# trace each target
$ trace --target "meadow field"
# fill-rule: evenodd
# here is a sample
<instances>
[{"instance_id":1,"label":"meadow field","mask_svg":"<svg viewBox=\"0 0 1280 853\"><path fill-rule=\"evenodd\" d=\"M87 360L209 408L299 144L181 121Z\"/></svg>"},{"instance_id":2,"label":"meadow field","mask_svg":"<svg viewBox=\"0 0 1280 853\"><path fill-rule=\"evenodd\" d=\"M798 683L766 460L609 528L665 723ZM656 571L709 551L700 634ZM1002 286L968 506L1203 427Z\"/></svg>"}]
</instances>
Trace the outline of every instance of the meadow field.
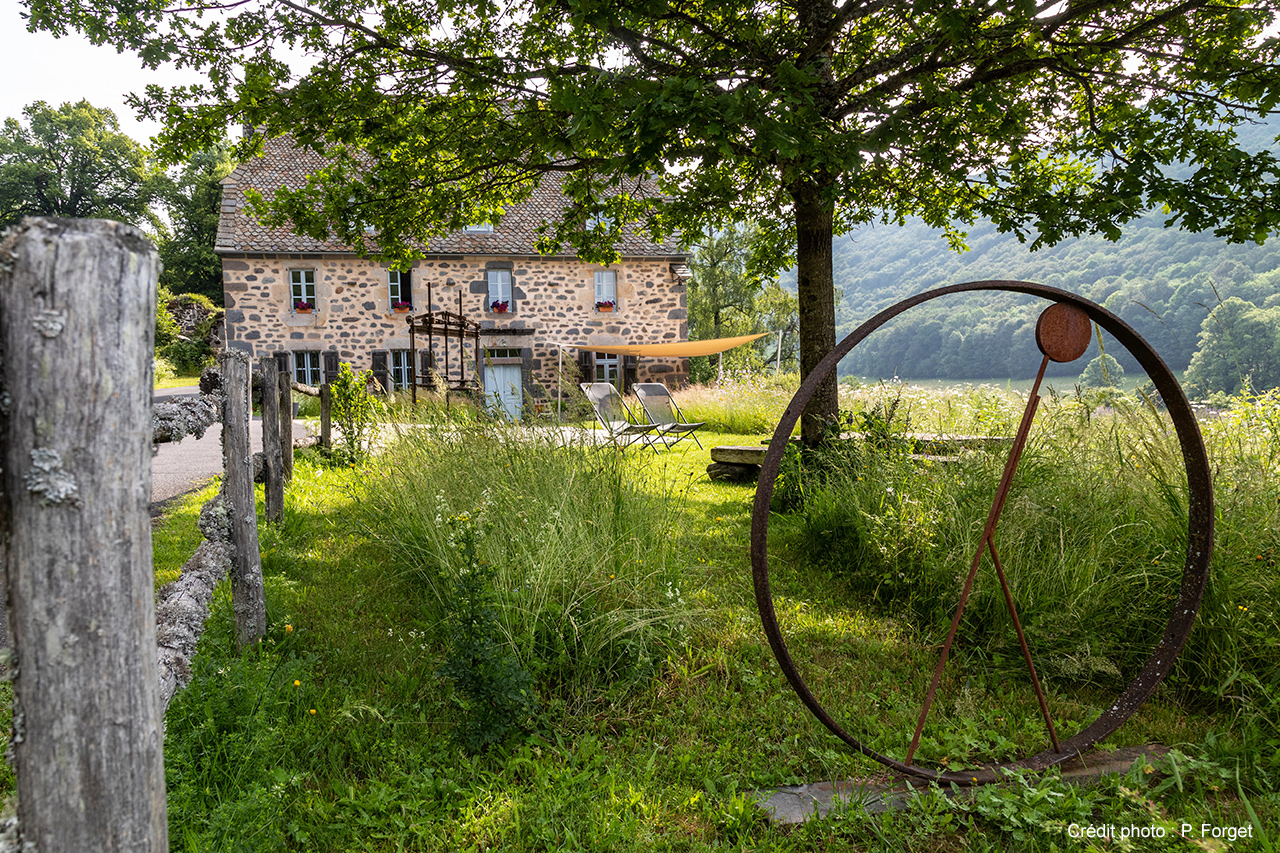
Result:
<instances>
[{"instance_id":1,"label":"meadow field","mask_svg":"<svg viewBox=\"0 0 1280 853\"><path fill-rule=\"evenodd\" d=\"M885 781L885 769L846 748L805 710L780 674L756 615L747 547L754 487L708 480L708 450L561 446L536 429L486 422L444 424L401 410L385 450L352 467L301 454L281 524L261 527L269 638L257 651L237 653L228 592L220 594L186 688L169 707L165 745L172 849L197 851L600 850L897 850L1272 849L1280 808L1280 646L1275 641L1280 588L1275 569L1280 493L1280 394L1236 398L1229 412L1201 424L1214 466L1218 524L1210 584L1189 642L1168 681L1103 747L1159 743L1172 749L1165 758L1085 787L1027 774L964 798L924 785L903 809L872 817L855 804L797 828L772 826L754 804L756 790L831 779ZM1018 392L986 385L941 389L879 383L840 391L845 418L878 438L787 457L770 522L771 579L780 622L807 682L843 725L880 752L902 759L1003 463L1003 455L975 452L943 464L915 460L900 435L915 430L1010 436L1025 402ZM1150 653L1181 575L1187 485L1165 415L1144 400L1059 393L1045 399L998 532L1001 553L1059 732L1073 733L1104 709ZM983 565L915 761L959 770L1043 750L1045 729L989 565ZM686 416L707 421L702 444L759 444L794 391L794 379L748 378L679 395ZM181 504L156 531L157 579L169 578L195 543L195 516L208 491ZM1164 839L1082 842L1072 833L1087 825L1142 825ZM1248 828L1250 838L1175 838L1181 824Z\"/></svg>"}]
</instances>

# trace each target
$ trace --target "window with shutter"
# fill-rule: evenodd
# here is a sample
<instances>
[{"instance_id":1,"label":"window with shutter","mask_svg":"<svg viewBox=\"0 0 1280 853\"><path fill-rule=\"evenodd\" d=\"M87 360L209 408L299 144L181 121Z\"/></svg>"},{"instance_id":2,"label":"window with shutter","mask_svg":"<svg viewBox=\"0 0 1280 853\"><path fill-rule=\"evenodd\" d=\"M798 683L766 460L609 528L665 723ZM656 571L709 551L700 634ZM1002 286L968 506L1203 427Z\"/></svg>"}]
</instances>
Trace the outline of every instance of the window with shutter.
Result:
<instances>
[{"instance_id":1,"label":"window with shutter","mask_svg":"<svg viewBox=\"0 0 1280 853\"><path fill-rule=\"evenodd\" d=\"M390 351L390 368L391 386L393 390L401 390L409 387L411 376L411 352L406 349L396 349Z\"/></svg>"},{"instance_id":2,"label":"window with shutter","mask_svg":"<svg viewBox=\"0 0 1280 853\"><path fill-rule=\"evenodd\" d=\"M293 356L293 376L295 381L301 384L318 386L322 384L321 369L321 354L317 351L294 351Z\"/></svg>"},{"instance_id":3,"label":"window with shutter","mask_svg":"<svg viewBox=\"0 0 1280 853\"><path fill-rule=\"evenodd\" d=\"M595 368L594 382L607 382L618 387L620 376L620 357L616 354L598 352L594 353Z\"/></svg>"},{"instance_id":4,"label":"window with shutter","mask_svg":"<svg viewBox=\"0 0 1280 853\"><path fill-rule=\"evenodd\" d=\"M515 307L512 298L511 271L504 269L492 269L487 271L488 297L486 308L489 312L503 313L514 312Z\"/></svg>"},{"instance_id":5,"label":"window with shutter","mask_svg":"<svg viewBox=\"0 0 1280 853\"><path fill-rule=\"evenodd\" d=\"M632 355L627 355L623 357L622 373L623 379L623 393L628 392L637 380L638 366L638 356Z\"/></svg>"},{"instance_id":6,"label":"window with shutter","mask_svg":"<svg viewBox=\"0 0 1280 853\"><path fill-rule=\"evenodd\" d=\"M400 308L412 308L411 272L407 271L388 270L388 291L389 303L393 309Z\"/></svg>"},{"instance_id":7,"label":"window with shutter","mask_svg":"<svg viewBox=\"0 0 1280 853\"><path fill-rule=\"evenodd\" d=\"M585 350L579 350L577 358L577 362L579 371L579 381L588 383L595 381L595 372L594 355L591 351Z\"/></svg>"},{"instance_id":8,"label":"window with shutter","mask_svg":"<svg viewBox=\"0 0 1280 853\"><path fill-rule=\"evenodd\" d=\"M291 304L292 309L296 312L300 310L308 311L316 307L315 269L289 269Z\"/></svg>"},{"instance_id":9,"label":"window with shutter","mask_svg":"<svg viewBox=\"0 0 1280 853\"><path fill-rule=\"evenodd\" d=\"M617 302L616 271L610 270L594 271L594 291L597 310L613 310Z\"/></svg>"}]
</instances>

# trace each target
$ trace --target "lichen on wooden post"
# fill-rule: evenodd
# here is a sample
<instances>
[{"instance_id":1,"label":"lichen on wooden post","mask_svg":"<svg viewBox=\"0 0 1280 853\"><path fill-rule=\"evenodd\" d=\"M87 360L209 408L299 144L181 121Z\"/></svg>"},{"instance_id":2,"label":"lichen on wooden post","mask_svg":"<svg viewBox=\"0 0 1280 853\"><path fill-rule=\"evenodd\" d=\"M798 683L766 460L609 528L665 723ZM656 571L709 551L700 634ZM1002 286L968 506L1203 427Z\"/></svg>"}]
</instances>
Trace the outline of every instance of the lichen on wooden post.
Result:
<instances>
[{"instance_id":1,"label":"lichen on wooden post","mask_svg":"<svg viewBox=\"0 0 1280 853\"><path fill-rule=\"evenodd\" d=\"M191 673L190 665L209 613L216 586L231 570L234 563L234 553L232 543L232 517L224 494L220 492L201 508L198 525L205 539L182 568L179 578L162 589L158 596L156 621L160 700L166 710L176 692L190 681Z\"/></svg>"},{"instance_id":2,"label":"lichen on wooden post","mask_svg":"<svg viewBox=\"0 0 1280 853\"><path fill-rule=\"evenodd\" d=\"M262 390L262 438L265 497L265 517L267 522L276 523L283 520L283 497L284 489L282 451L281 447L279 373L274 358L262 357L259 362L260 386Z\"/></svg>"},{"instance_id":3,"label":"lichen on wooden post","mask_svg":"<svg viewBox=\"0 0 1280 853\"><path fill-rule=\"evenodd\" d=\"M0 243L0 462L0 533L15 655L12 751L18 791L18 848L45 851L167 851L167 832L160 704L158 699L153 567L150 532L152 359L158 258L153 245L136 228L101 220L28 219Z\"/></svg>"},{"instance_id":4,"label":"lichen on wooden post","mask_svg":"<svg viewBox=\"0 0 1280 853\"><path fill-rule=\"evenodd\" d=\"M253 476L249 434L249 416L250 362L246 353L228 349L219 356L225 394L223 416L224 491L232 517L232 540L234 551L232 578L232 600L238 639L241 647L256 642L265 635L265 602L253 483Z\"/></svg>"},{"instance_id":5,"label":"lichen on wooden post","mask_svg":"<svg viewBox=\"0 0 1280 853\"><path fill-rule=\"evenodd\" d=\"M294 453L292 384L290 375L285 371L281 371L278 375L280 391L280 416L279 420L280 428L280 440L283 480L285 484L290 482L293 475Z\"/></svg>"},{"instance_id":6,"label":"lichen on wooden post","mask_svg":"<svg viewBox=\"0 0 1280 853\"><path fill-rule=\"evenodd\" d=\"M319 446L326 451L332 450L331 434L332 424L332 391L330 382L325 382L320 389L321 412L320 419L320 430Z\"/></svg>"}]
</instances>

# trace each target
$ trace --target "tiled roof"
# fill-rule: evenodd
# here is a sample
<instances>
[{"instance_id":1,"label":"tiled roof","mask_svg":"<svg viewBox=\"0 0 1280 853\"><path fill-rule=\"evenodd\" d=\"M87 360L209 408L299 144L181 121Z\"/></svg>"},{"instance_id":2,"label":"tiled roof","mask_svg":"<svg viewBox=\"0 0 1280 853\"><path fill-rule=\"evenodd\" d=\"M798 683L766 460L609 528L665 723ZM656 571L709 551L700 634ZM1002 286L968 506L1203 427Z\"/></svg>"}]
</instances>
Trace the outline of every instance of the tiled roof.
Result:
<instances>
[{"instance_id":1,"label":"tiled roof","mask_svg":"<svg viewBox=\"0 0 1280 853\"><path fill-rule=\"evenodd\" d=\"M281 185L296 189L304 185L309 174L324 163L321 156L310 149L296 147L286 136L265 142L262 155L241 165L223 180L223 194L216 247L219 253L261 252L316 253L347 253L352 249L333 240L321 241L295 233L289 228L267 228L245 209L245 190L253 187L268 197ZM430 240L423 250L427 254L535 255L536 228L544 221L554 221L568 204L560 189L559 175L548 175L527 202L510 207L492 233L454 233ZM686 253L672 238L658 245L628 229L618 247L621 254L628 257L684 257Z\"/></svg>"}]
</instances>

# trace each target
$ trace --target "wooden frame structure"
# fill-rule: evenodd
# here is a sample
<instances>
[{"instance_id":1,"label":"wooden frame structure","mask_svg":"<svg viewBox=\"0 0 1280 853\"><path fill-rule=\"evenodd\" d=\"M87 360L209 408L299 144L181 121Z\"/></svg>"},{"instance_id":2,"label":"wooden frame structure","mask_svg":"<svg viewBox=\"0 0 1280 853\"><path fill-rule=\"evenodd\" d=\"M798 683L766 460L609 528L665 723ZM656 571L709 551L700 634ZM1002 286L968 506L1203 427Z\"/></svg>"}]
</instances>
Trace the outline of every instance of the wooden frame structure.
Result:
<instances>
[{"instance_id":1,"label":"wooden frame structure","mask_svg":"<svg viewBox=\"0 0 1280 853\"><path fill-rule=\"evenodd\" d=\"M444 356L442 376L445 391L462 391L474 393L479 390L479 368L482 353L479 340L480 324L466 317L462 312L462 292L458 292L458 312L439 310L410 316L407 321L409 330L410 346L409 384L413 403L417 404L417 391L419 387L435 390L437 384L429 374L420 381L417 355L419 335L426 335L429 366L436 366L435 349L437 336L442 339ZM457 381L453 380L449 357L449 343L456 337L459 345ZM465 354L468 338L472 346L477 373L471 378L467 379ZM432 306L432 286L427 282L427 306Z\"/></svg>"}]
</instances>

